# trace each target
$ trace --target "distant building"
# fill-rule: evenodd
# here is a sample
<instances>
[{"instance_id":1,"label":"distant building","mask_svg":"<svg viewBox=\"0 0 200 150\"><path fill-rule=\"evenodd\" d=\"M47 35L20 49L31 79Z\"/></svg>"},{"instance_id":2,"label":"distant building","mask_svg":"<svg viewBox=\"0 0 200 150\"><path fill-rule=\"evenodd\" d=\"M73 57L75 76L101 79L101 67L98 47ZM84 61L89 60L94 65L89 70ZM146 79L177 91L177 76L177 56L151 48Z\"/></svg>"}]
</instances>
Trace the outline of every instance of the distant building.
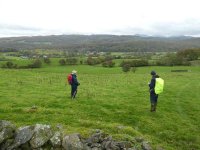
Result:
<instances>
[{"instance_id":1,"label":"distant building","mask_svg":"<svg viewBox=\"0 0 200 150\"><path fill-rule=\"evenodd\" d=\"M30 57L26 56L20 56L20 58L24 59L28 59Z\"/></svg>"}]
</instances>

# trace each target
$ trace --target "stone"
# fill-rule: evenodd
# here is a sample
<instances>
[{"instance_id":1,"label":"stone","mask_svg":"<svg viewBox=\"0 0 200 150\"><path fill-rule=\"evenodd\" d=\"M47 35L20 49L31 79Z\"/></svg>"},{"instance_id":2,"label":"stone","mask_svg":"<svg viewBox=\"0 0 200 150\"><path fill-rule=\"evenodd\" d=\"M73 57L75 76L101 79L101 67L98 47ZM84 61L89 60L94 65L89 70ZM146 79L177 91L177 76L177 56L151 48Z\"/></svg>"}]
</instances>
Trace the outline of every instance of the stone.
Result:
<instances>
[{"instance_id":1,"label":"stone","mask_svg":"<svg viewBox=\"0 0 200 150\"><path fill-rule=\"evenodd\" d=\"M20 146L20 149L25 150L30 150L31 148L30 144L28 142L23 144Z\"/></svg>"},{"instance_id":2,"label":"stone","mask_svg":"<svg viewBox=\"0 0 200 150\"><path fill-rule=\"evenodd\" d=\"M61 139L62 141L62 136L60 132L56 131L58 132L55 132L55 133L51 139L50 140L51 144L54 148L58 147L57 148L61 147L62 143Z\"/></svg>"},{"instance_id":3,"label":"stone","mask_svg":"<svg viewBox=\"0 0 200 150\"><path fill-rule=\"evenodd\" d=\"M162 147L158 146L157 145L156 150L164 150Z\"/></svg>"},{"instance_id":4,"label":"stone","mask_svg":"<svg viewBox=\"0 0 200 150\"><path fill-rule=\"evenodd\" d=\"M20 145L25 143L31 139L33 135L34 131L34 126L26 126L24 127L19 127L21 128L17 129L15 139L15 143L19 143Z\"/></svg>"},{"instance_id":5,"label":"stone","mask_svg":"<svg viewBox=\"0 0 200 150\"><path fill-rule=\"evenodd\" d=\"M50 126L48 125L46 125L36 124L34 130L34 134L31 140L30 141L31 147L36 149L37 148L41 147L42 146L48 141L50 140L50 139L53 135L53 133Z\"/></svg>"},{"instance_id":6,"label":"stone","mask_svg":"<svg viewBox=\"0 0 200 150\"><path fill-rule=\"evenodd\" d=\"M13 149L19 147L19 146L25 144L26 146L25 142L26 143L32 138L34 131L34 126L24 126L26 127L21 127L16 130L14 142L8 149Z\"/></svg>"},{"instance_id":7,"label":"stone","mask_svg":"<svg viewBox=\"0 0 200 150\"><path fill-rule=\"evenodd\" d=\"M143 141L141 146L143 150L152 150L152 149L149 143L145 141Z\"/></svg>"},{"instance_id":8,"label":"stone","mask_svg":"<svg viewBox=\"0 0 200 150\"><path fill-rule=\"evenodd\" d=\"M90 150L101 150L103 149L96 147L94 147Z\"/></svg>"},{"instance_id":9,"label":"stone","mask_svg":"<svg viewBox=\"0 0 200 150\"><path fill-rule=\"evenodd\" d=\"M87 145L92 145L94 143L101 143L103 141L102 134L100 133L96 133L94 134L85 141L89 144Z\"/></svg>"},{"instance_id":10,"label":"stone","mask_svg":"<svg viewBox=\"0 0 200 150\"><path fill-rule=\"evenodd\" d=\"M5 128L9 128L16 129L16 126L11 123L11 122L3 120L0 120L0 131L1 131Z\"/></svg>"},{"instance_id":11,"label":"stone","mask_svg":"<svg viewBox=\"0 0 200 150\"><path fill-rule=\"evenodd\" d=\"M6 140L2 145L0 145L1 150L7 150L8 148L9 147L13 144L14 140L15 139L10 139Z\"/></svg>"},{"instance_id":12,"label":"stone","mask_svg":"<svg viewBox=\"0 0 200 150\"><path fill-rule=\"evenodd\" d=\"M135 137L135 140L140 143L144 141L145 140L141 137Z\"/></svg>"},{"instance_id":13,"label":"stone","mask_svg":"<svg viewBox=\"0 0 200 150\"><path fill-rule=\"evenodd\" d=\"M12 137L13 137L14 133L13 129L9 128L4 128L0 133L0 144L4 142L6 140Z\"/></svg>"},{"instance_id":14,"label":"stone","mask_svg":"<svg viewBox=\"0 0 200 150\"><path fill-rule=\"evenodd\" d=\"M72 134L70 135L66 135L63 139L62 145L65 150L83 150L84 148L84 146L80 138L80 135L78 134Z\"/></svg>"},{"instance_id":15,"label":"stone","mask_svg":"<svg viewBox=\"0 0 200 150\"><path fill-rule=\"evenodd\" d=\"M123 141L121 142L117 142L118 147L120 147L120 149L126 149L131 148L131 143L127 141Z\"/></svg>"},{"instance_id":16,"label":"stone","mask_svg":"<svg viewBox=\"0 0 200 150\"><path fill-rule=\"evenodd\" d=\"M14 132L16 128L15 125L14 126L11 122L3 120L0 120L0 144L1 144L6 140L13 137L14 136Z\"/></svg>"}]
</instances>

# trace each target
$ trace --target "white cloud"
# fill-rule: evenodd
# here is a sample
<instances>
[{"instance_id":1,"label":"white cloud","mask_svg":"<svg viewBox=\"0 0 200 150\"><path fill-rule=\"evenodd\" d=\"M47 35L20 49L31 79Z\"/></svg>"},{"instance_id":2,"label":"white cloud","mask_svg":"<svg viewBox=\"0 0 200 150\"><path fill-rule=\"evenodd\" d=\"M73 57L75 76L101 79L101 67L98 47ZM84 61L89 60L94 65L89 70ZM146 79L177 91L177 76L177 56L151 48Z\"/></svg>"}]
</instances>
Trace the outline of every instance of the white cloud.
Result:
<instances>
[{"instance_id":1,"label":"white cloud","mask_svg":"<svg viewBox=\"0 0 200 150\"><path fill-rule=\"evenodd\" d=\"M180 29L183 34L195 33L192 31L197 31L200 26L199 19L200 21L200 11L198 7L200 3L198 0L126 0L16 0L0 0L0 24L7 24L8 26L7 30L0 28L0 36L10 35L8 27L13 26L20 26L24 28L41 29L33 32L29 31L29 32L23 30L23 34L53 34L77 33L84 34L90 34L94 33L99 34L110 34L108 33L117 34L167 34L176 35ZM15 36L22 30L17 29Z\"/></svg>"}]
</instances>

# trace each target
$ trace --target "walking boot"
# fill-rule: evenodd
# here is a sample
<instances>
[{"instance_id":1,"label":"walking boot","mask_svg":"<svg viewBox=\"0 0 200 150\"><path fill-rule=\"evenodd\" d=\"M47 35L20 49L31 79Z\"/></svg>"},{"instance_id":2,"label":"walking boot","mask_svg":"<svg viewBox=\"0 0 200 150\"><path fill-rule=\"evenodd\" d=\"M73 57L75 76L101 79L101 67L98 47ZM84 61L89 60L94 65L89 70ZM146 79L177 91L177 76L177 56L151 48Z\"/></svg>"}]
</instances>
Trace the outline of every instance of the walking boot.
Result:
<instances>
[{"instance_id":1,"label":"walking boot","mask_svg":"<svg viewBox=\"0 0 200 150\"><path fill-rule=\"evenodd\" d=\"M149 111L153 112L154 110L154 104L151 104L151 110Z\"/></svg>"}]
</instances>

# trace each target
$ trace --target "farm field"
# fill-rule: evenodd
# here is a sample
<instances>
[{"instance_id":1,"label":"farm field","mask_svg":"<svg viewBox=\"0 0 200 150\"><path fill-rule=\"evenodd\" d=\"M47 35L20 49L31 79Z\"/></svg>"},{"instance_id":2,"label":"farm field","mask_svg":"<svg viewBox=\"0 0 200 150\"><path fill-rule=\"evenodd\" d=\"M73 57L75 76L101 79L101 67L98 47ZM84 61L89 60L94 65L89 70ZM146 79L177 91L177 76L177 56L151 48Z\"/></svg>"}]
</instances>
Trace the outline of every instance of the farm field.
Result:
<instances>
[{"instance_id":1,"label":"farm field","mask_svg":"<svg viewBox=\"0 0 200 150\"><path fill-rule=\"evenodd\" d=\"M196 66L180 67L139 67L135 73L131 72L127 73L122 72L121 67L105 68L98 66L79 65L75 66L60 66L52 65L37 69L0 69L0 119L8 120L19 126L37 124L35 123L49 124L53 126L61 124L67 133L79 132L81 135L86 136L92 131L96 129L100 129L113 136L114 139L126 140L130 140L134 137L142 137L150 142L153 147L160 146L167 150L187 150L191 149L195 150L200 149L200 117L200 67ZM148 88L148 82L151 80L150 71L155 70L165 81L165 86L164 93L159 95L157 113L150 113L150 106ZM70 86L65 84L67 74L74 69L78 70L78 79L80 83L76 100L70 100ZM171 72L171 70L181 70L179 69L189 70L189 72ZM32 109L33 105L37 109Z\"/></svg>"}]
</instances>

